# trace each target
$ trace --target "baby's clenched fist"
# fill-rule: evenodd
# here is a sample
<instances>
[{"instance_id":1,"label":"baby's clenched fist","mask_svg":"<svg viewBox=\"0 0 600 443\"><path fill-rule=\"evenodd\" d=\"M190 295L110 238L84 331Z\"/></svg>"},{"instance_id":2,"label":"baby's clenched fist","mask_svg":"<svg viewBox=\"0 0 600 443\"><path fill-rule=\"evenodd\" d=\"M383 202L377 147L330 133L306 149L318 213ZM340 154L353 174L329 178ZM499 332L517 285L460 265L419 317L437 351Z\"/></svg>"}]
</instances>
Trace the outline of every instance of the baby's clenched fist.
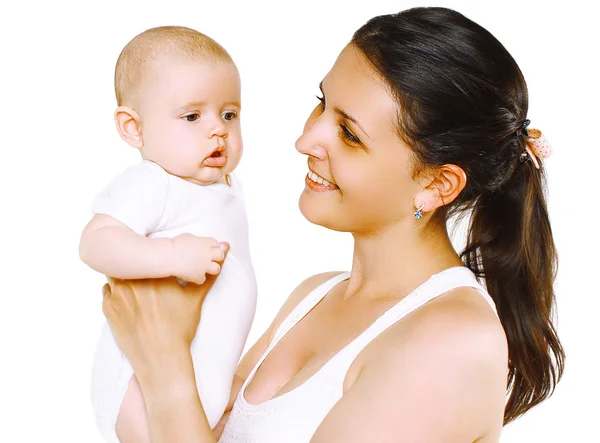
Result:
<instances>
[{"instance_id":1,"label":"baby's clenched fist","mask_svg":"<svg viewBox=\"0 0 600 443\"><path fill-rule=\"evenodd\" d=\"M224 248L214 238L199 237L189 234L182 234L172 238L173 248L172 275L184 281L202 285L206 280L206 274L215 275L220 274L221 268L218 262L221 262L225 256Z\"/></svg>"}]
</instances>

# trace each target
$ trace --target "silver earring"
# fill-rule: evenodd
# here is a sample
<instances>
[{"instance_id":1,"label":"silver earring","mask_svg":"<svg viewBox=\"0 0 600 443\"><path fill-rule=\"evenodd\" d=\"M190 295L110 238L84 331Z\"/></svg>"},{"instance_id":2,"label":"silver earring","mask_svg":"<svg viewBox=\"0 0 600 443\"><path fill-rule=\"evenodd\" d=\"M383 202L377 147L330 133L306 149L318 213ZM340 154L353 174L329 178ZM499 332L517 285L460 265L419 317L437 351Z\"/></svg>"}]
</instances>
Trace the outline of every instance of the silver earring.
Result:
<instances>
[{"instance_id":1,"label":"silver earring","mask_svg":"<svg viewBox=\"0 0 600 443\"><path fill-rule=\"evenodd\" d=\"M422 203L421 204L417 210L417 211L414 212L414 215L417 220L421 219L423 216L422 210L426 204Z\"/></svg>"}]
</instances>

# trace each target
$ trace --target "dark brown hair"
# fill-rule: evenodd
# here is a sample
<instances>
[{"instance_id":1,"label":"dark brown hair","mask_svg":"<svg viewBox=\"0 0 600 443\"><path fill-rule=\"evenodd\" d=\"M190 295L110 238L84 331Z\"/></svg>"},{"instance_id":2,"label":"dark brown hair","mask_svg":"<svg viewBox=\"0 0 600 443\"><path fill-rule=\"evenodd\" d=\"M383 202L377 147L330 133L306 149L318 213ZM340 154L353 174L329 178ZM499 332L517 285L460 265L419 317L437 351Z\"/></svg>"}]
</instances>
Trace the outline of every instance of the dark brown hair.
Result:
<instances>
[{"instance_id":1,"label":"dark brown hair","mask_svg":"<svg viewBox=\"0 0 600 443\"><path fill-rule=\"evenodd\" d=\"M412 8L399 13L372 18L353 35L352 44L359 48L396 95L400 110L398 125L400 137L412 147L415 171L450 164L458 165L466 172L468 179L466 186L457 199L439 212L444 220L454 215L467 214L471 216L466 248L461 254L463 261L485 284L495 303L508 340L509 354L508 399L504 422L508 423L551 395L563 372L564 352L552 322L554 302L553 282L556 274L557 257L546 206L543 165L538 171L531 161L523 163L519 160L527 142L521 127L527 116L528 100L526 84L518 65L501 43L482 27L452 9L436 8Z\"/></svg>"}]
</instances>

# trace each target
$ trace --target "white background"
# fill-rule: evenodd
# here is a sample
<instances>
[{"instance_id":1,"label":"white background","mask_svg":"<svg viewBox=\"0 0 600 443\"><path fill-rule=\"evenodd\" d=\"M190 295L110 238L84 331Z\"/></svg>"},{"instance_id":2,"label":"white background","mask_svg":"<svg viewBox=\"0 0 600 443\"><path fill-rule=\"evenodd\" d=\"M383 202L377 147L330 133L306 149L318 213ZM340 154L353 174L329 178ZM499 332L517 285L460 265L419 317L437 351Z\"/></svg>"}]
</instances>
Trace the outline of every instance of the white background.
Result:
<instances>
[{"instance_id":1,"label":"white background","mask_svg":"<svg viewBox=\"0 0 600 443\"><path fill-rule=\"evenodd\" d=\"M154 4L147 2L14 2L0 6L0 213L2 289L0 299L0 442L101 442L93 420L88 391L93 353L103 320L100 289L104 279L78 261L79 234L87 221L92 198L109 179L139 159L137 152L120 141L111 118L115 105L112 82L114 65L121 48L137 33L154 26L171 24L191 26L213 37L229 51L240 68L243 86L243 127L246 151L239 173L246 186L253 258L259 285L259 307L249 341L253 343L297 283L313 273L350 268L351 237L308 224L296 207L302 188L307 162L294 149L294 142L315 103L318 84L356 28L373 16L427 3L419 1L302 1L292 2L185 1ZM599 160L597 63L600 40L592 6L597 2L465 1L439 1L435 4L454 8L493 32L517 60L529 84L531 126L543 129L556 152L546 163L549 175L549 206L561 265L556 286L560 334L567 353L566 372L553 397L504 430L502 443L600 441L596 425L600 417L597 386L600 292L597 284L599 240L596 226Z\"/></svg>"}]
</instances>

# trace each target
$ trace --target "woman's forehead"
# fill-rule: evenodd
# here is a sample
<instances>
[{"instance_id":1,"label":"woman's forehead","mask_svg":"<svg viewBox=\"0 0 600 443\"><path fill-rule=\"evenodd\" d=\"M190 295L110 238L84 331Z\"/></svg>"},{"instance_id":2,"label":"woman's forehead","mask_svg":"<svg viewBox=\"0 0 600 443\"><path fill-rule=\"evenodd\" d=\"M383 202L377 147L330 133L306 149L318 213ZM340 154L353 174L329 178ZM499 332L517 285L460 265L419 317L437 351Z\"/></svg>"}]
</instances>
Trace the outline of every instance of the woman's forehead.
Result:
<instances>
[{"instance_id":1,"label":"woman's forehead","mask_svg":"<svg viewBox=\"0 0 600 443\"><path fill-rule=\"evenodd\" d=\"M323 80L322 87L327 103L340 108L346 113L358 121L369 133L368 127L381 131L382 129L395 130L398 113L398 106L390 91L389 87L361 52L352 45L348 45L340 54L333 67Z\"/></svg>"}]
</instances>

